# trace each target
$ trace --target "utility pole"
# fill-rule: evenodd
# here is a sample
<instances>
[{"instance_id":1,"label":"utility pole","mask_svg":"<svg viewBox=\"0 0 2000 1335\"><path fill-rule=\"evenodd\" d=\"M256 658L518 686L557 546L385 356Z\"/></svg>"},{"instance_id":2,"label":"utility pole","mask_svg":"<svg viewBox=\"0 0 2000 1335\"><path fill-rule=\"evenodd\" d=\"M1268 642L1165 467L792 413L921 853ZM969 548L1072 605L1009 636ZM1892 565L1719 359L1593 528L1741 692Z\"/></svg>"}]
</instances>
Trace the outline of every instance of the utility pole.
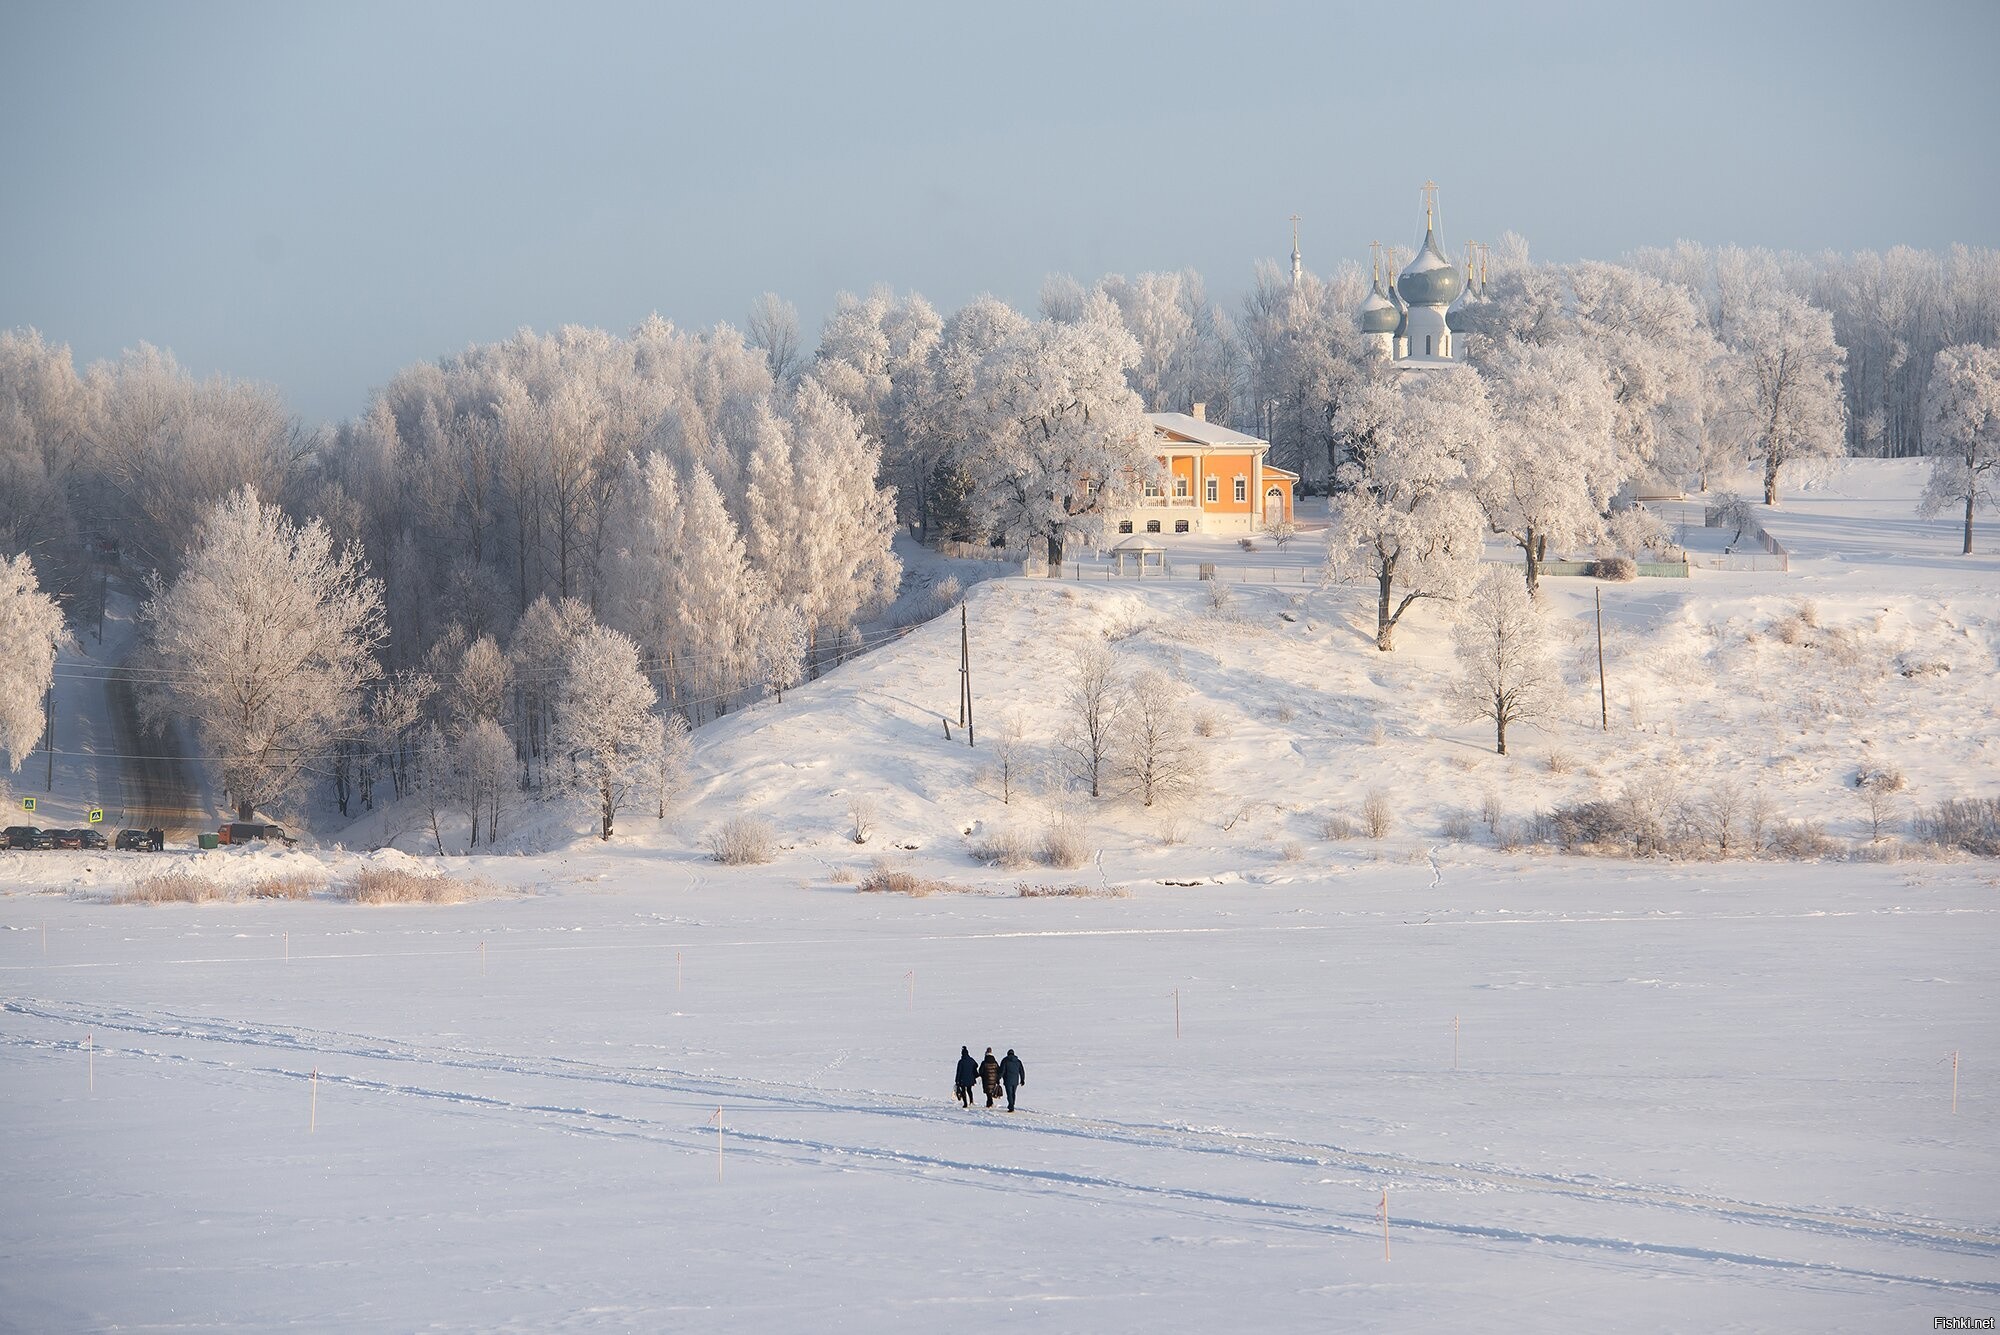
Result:
<instances>
[{"instance_id":1,"label":"utility pole","mask_svg":"<svg viewBox=\"0 0 2000 1335\"><path fill-rule=\"evenodd\" d=\"M972 716L972 697L970 685L969 623L966 605L961 603L961 723L965 726L969 747L975 746Z\"/></svg>"},{"instance_id":2,"label":"utility pole","mask_svg":"<svg viewBox=\"0 0 2000 1335\"><path fill-rule=\"evenodd\" d=\"M1600 701L1602 730L1608 733L1608 704L1605 683L1602 631L1601 589L1594 589L1596 608L1596 630L1597 652L1600 681Z\"/></svg>"},{"instance_id":3,"label":"utility pole","mask_svg":"<svg viewBox=\"0 0 2000 1335\"><path fill-rule=\"evenodd\" d=\"M45 791L52 793L53 787L53 758L55 737L53 707L53 681L45 693L45 748L47 752L47 774L45 782Z\"/></svg>"}]
</instances>

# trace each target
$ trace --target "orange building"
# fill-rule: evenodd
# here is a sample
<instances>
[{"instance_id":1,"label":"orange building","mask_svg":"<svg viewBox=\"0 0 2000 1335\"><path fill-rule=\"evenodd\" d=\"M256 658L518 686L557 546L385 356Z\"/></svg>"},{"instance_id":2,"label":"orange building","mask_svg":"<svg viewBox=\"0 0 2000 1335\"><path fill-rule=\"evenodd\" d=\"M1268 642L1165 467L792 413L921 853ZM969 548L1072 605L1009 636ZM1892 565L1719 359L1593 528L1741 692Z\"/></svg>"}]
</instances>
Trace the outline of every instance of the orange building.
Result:
<instances>
[{"instance_id":1,"label":"orange building","mask_svg":"<svg viewBox=\"0 0 2000 1335\"><path fill-rule=\"evenodd\" d=\"M1145 484L1136 508L1113 522L1113 534L1252 534L1294 517L1296 474L1264 462L1269 442L1207 421L1204 404L1195 403L1190 413L1148 413L1165 476Z\"/></svg>"}]
</instances>

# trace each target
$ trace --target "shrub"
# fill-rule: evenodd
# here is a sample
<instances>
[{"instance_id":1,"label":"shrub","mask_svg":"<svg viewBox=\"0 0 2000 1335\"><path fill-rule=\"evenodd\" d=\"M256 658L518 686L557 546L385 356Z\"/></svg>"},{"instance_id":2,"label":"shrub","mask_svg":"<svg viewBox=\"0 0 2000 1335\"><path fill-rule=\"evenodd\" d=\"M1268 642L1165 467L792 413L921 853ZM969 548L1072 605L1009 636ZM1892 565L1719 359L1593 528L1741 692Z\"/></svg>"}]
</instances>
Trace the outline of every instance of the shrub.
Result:
<instances>
[{"instance_id":1,"label":"shrub","mask_svg":"<svg viewBox=\"0 0 2000 1335\"><path fill-rule=\"evenodd\" d=\"M1321 815L1318 825L1319 837L1324 840L1333 841L1351 839L1357 832L1356 824L1347 816L1339 812L1326 812Z\"/></svg>"},{"instance_id":2,"label":"shrub","mask_svg":"<svg viewBox=\"0 0 2000 1335\"><path fill-rule=\"evenodd\" d=\"M1379 840L1387 836L1393 828L1393 818L1387 795L1377 788L1368 792L1364 798L1361 810L1362 822L1370 838Z\"/></svg>"},{"instance_id":3,"label":"shrub","mask_svg":"<svg viewBox=\"0 0 2000 1335\"><path fill-rule=\"evenodd\" d=\"M1919 839L1943 847L1956 848L1979 856L2000 857L2000 798L1948 799L1934 808L1921 811L1913 822Z\"/></svg>"},{"instance_id":4,"label":"shrub","mask_svg":"<svg viewBox=\"0 0 2000 1335\"><path fill-rule=\"evenodd\" d=\"M775 836L767 823L753 817L739 816L726 821L709 832L704 844L715 861L728 865L747 865L769 863L775 854Z\"/></svg>"},{"instance_id":5,"label":"shrub","mask_svg":"<svg viewBox=\"0 0 2000 1335\"><path fill-rule=\"evenodd\" d=\"M1233 596L1227 585L1218 579L1207 581L1206 595L1209 611L1219 615L1227 612L1232 605Z\"/></svg>"},{"instance_id":6,"label":"shrub","mask_svg":"<svg viewBox=\"0 0 2000 1335\"><path fill-rule=\"evenodd\" d=\"M1490 831L1497 839L1504 813L1498 789L1488 788L1483 795L1480 816Z\"/></svg>"},{"instance_id":7,"label":"shrub","mask_svg":"<svg viewBox=\"0 0 2000 1335\"><path fill-rule=\"evenodd\" d=\"M844 885L855 884L859 878L853 867L841 866L833 870L829 878L833 884Z\"/></svg>"},{"instance_id":8,"label":"shrub","mask_svg":"<svg viewBox=\"0 0 2000 1335\"><path fill-rule=\"evenodd\" d=\"M1593 564L1592 572L1597 578L1617 582L1633 581L1638 575L1637 563L1631 558L1623 555L1614 555L1597 559Z\"/></svg>"},{"instance_id":9,"label":"shrub","mask_svg":"<svg viewBox=\"0 0 2000 1335\"><path fill-rule=\"evenodd\" d=\"M1766 846L1773 855L1792 860L1818 860L1833 856L1838 851L1835 843L1827 837L1821 824L1811 820L1787 820L1772 826Z\"/></svg>"},{"instance_id":10,"label":"shrub","mask_svg":"<svg viewBox=\"0 0 2000 1335\"><path fill-rule=\"evenodd\" d=\"M1085 897L1128 898L1130 893L1122 887L1095 888L1081 885L1032 884L1020 881L1015 888L1017 897L1028 898L1057 897Z\"/></svg>"},{"instance_id":11,"label":"shrub","mask_svg":"<svg viewBox=\"0 0 2000 1335\"><path fill-rule=\"evenodd\" d=\"M1079 814L1071 811L1057 813L1043 832L1039 851L1041 860L1048 865L1060 868L1075 868L1089 861L1094 852L1086 824Z\"/></svg>"},{"instance_id":12,"label":"shrub","mask_svg":"<svg viewBox=\"0 0 2000 1335\"><path fill-rule=\"evenodd\" d=\"M203 903L232 899L233 895L224 887L216 882L182 868L145 876L114 896L114 903L123 904Z\"/></svg>"},{"instance_id":13,"label":"shrub","mask_svg":"<svg viewBox=\"0 0 2000 1335\"><path fill-rule=\"evenodd\" d=\"M933 615L940 615L958 604L962 596L962 585L956 576L947 574L933 587L932 596Z\"/></svg>"},{"instance_id":14,"label":"shrub","mask_svg":"<svg viewBox=\"0 0 2000 1335\"><path fill-rule=\"evenodd\" d=\"M1473 815L1470 811L1460 808L1447 809L1440 820L1440 832L1443 837L1454 842L1466 842L1471 838L1474 825Z\"/></svg>"},{"instance_id":15,"label":"shrub","mask_svg":"<svg viewBox=\"0 0 2000 1335\"><path fill-rule=\"evenodd\" d=\"M1559 751L1551 751L1546 758L1546 768L1551 774L1566 775L1572 772L1576 768L1574 757L1565 752Z\"/></svg>"},{"instance_id":16,"label":"shrub","mask_svg":"<svg viewBox=\"0 0 2000 1335\"><path fill-rule=\"evenodd\" d=\"M1029 865L1033 860L1033 847L1027 836L1016 827L1009 825L993 830L969 850L974 859L988 865L1012 869Z\"/></svg>"},{"instance_id":17,"label":"shrub","mask_svg":"<svg viewBox=\"0 0 2000 1335\"><path fill-rule=\"evenodd\" d=\"M1288 724L1294 721L1296 717L1296 710L1290 704L1281 704L1274 709L1274 720L1281 724Z\"/></svg>"},{"instance_id":18,"label":"shrub","mask_svg":"<svg viewBox=\"0 0 2000 1335\"><path fill-rule=\"evenodd\" d=\"M1239 548L1246 552L1252 552L1256 550L1255 544L1252 539L1245 537L1238 540Z\"/></svg>"},{"instance_id":19,"label":"shrub","mask_svg":"<svg viewBox=\"0 0 2000 1335\"><path fill-rule=\"evenodd\" d=\"M1288 863L1300 862L1304 859L1306 851L1302 843L1295 841L1288 841L1281 846L1280 851L1281 860Z\"/></svg>"},{"instance_id":20,"label":"shrub","mask_svg":"<svg viewBox=\"0 0 2000 1335\"><path fill-rule=\"evenodd\" d=\"M425 904L453 904L466 901L490 889L485 883L446 875L400 868L369 867L361 870L353 882L336 891L339 897L350 902L371 905L412 903Z\"/></svg>"},{"instance_id":21,"label":"shrub","mask_svg":"<svg viewBox=\"0 0 2000 1335\"><path fill-rule=\"evenodd\" d=\"M1203 707L1196 712L1192 729L1198 737L1208 738L1216 736L1220 727L1218 717L1212 708Z\"/></svg>"},{"instance_id":22,"label":"shrub","mask_svg":"<svg viewBox=\"0 0 2000 1335\"><path fill-rule=\"evenodd\" d=\"M874 798L864 795L856 795L848 802L848 811L851 822L850 837L855 844L865 844L872 835L876 809Z\"/></svg>"},{"instance_id":23,"label":"shrub","mask_svg":"<svg viewBox=\"0 0 2000 1335\"><path fill-rule=\"evenodd\" d=\"M1534 842L1555 845L1566 851L1589 849L1645 854L1660 851L1665 843L1665 833L1658 818L1642 804L1623 795L1619 800L1595 800L1558 807L1533 818L1529 834Z\"/></svg>"},{"instance_id":24,"label":"shrub","mask_svg":"<svg viewBox=\"0 0 2000 1335\"><path fill-rule=\"evenodd\" d=\"M867 877L860 882L857 888L859 893L896 893L915 898L926 897L934 893L947 892L957 888L946 882L933 878L927 878L905 869L896 869L878 861Z\"/></svg>"},{"instance_id":25,"label":"shrub","mask_svg":"<svg viewBox=\"0 0 2000 1335\"><path fill-rule=\"evenodd\" d=\"M276 899L299 900L308 899L314 891L323 888L326 882L324 876L301 872L269 876L255 882L248 889L248 896L255 899Z\"/></svg>"}]
</instances>

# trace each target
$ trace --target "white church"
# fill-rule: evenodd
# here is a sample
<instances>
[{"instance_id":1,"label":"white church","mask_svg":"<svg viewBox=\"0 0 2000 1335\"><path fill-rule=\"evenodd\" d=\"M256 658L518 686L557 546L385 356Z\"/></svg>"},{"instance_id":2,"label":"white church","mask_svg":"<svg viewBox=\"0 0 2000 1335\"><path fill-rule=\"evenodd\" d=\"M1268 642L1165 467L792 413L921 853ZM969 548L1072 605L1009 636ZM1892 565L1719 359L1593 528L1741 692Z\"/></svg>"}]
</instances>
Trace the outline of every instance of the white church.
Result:
<instances>
[{"instance_id":1,"label":"white church","mask_svg":"<svg viewBox=\"0 0 2000 1335\"><path fill-rule=\"evenodd\" d=\"M1360 326L1370 354L1399 368L1413 370L1462 364L1460 350L1456 345L1453 320L1469 301L1477 299L1475 245L1469 243L1466 264L1461 268L1448 257L1438 236L1436 183L1428 182L1423 186L1427 228L1420 248L1386 291L1384 285L1385 267L1377 250L1370 294L1360 308Z\"/></svg>"}]
</instances>

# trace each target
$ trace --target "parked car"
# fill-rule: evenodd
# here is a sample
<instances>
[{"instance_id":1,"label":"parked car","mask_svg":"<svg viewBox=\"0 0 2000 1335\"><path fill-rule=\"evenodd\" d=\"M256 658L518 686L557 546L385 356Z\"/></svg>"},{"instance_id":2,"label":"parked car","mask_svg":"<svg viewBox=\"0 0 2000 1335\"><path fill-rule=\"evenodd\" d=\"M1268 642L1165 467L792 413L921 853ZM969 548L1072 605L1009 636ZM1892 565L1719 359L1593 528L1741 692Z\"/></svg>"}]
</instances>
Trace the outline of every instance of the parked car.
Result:
<instances>
[{"instance_id":1,"label":"parked car","mask_svg":"<svg viewBox=\"0 0 2000 1335\"><path fill-rule=\"evenodd\" d=\"M79 836L80 847L86 850L102 851L108 849L108 843L102 831L93 827L87 827L74 832Z\"/></svg>"},{"instance_id":2,"label":"parked car","mask_svg":"<svg viewBox=\"0 0 2000 1335\"><path fill-rule=\"evenodd\" d=\"M79 850L83 847L82 840L83 831L75 829L58 829L49 832L54 849L67 850Z\"/></svg>"},{"instance_id":3,"label":"parked car","mask_svg":"<svg viewBox=\"0 0 2000 1335\"><path fill-rule=\"evenodd\" d=\"M28 850L47 850L55 847L51 832L30 826L6 827L4 834L7 847L11 849Z\"/></svg>"},{"instance_id":4,"label":"parked car","mask_svg":"<svg viewBox=\"0 0 2000 1335\"><path fill-rule=\"evenodd\" d=\"M259 840L265 840L290 844L294 841L279 824L264 822L228 822L220 826L218 842L231 845L244 844Z\"/></svg>"},{"instance_id":5,"label":"parked car","mask_svg":"<svg viewBox=\"0 0 2000 1335\"><path fill-rule=\"evenodd\" d=\"M130 851L148 851L150 847L150 831L143 829L122 829L116 835L114 846L117 850Z\"/></svg>"}]
</instances>

